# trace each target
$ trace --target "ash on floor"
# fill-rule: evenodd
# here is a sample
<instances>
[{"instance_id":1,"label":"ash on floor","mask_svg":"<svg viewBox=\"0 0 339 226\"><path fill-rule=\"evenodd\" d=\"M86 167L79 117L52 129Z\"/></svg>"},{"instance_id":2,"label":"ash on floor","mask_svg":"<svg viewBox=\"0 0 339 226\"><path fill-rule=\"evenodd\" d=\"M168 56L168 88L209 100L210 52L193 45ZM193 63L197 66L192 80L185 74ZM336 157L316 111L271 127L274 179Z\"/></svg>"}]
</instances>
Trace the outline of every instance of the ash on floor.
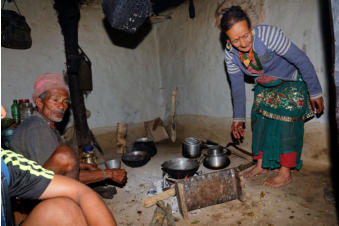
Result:
<instances>
[{"instance_id":1,"label":"ash on floor","mask_svg":"<svg viewBox=\"0 0 339 226\"><path fill-rule=\"evenodd\" d=\"M267 174L255 177L249 181L245 181L243 188L245 195L245 201L234 200L225 203L207 207L189 213L189 220L184 220L177 210L175 198L168 199L166 202L170 202L173 209L176 209L174 215L181 219L175 224L179 226L196 225L213 226L236 225L337 225L336 211L335 206L324 198L324 188L330 184L330 176L328 171L313 171L305 166L300 171L292 171L293 182L286 186L278 189L263 187L262 184L267 177L275 175L277 171L272 171ZM117 188L118 192L112 200L106 199L104 200L112 211L117 221L118 225L127 226L137 226L148 225L152 218L155 206L148 208L143 208L143 200L148 197L147 193L154 189L159 192L161 188L161 182L163 178L161 165L164 161L181 156L181 144L162 143L157 145L158 153L144 166L137 168L132 168L122 164L122 168L126 169L128 174L128 181L125 187ZM231 163L228 168L234 167L240 164L246 163L246 160L230 155ZM213 171L207 169L201 165L199 169L205 173Z\"/></svg>"}]
</instances>

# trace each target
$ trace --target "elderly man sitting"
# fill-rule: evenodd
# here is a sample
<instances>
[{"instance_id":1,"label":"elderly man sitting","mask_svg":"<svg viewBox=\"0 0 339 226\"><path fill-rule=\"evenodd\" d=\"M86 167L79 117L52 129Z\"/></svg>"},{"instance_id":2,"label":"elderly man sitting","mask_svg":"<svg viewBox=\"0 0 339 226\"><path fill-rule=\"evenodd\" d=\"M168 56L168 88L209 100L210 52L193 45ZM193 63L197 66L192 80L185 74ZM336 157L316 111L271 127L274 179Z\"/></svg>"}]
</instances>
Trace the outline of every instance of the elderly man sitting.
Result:
<instances>
[{"instance_id":1,"label":"elderly man sitting","mask_svg":"<svg viewBox=\"0 0 339 226\"><path fill-rule=\"evenodd\" d=\"M86 184L101 181L105 179L110 179L121 184L126 181L126 171L122 169L111 169L101 170L89 164L79 163L79 158L77 152L62 143L61 137L53 123L62 121L64 114L69 104L69 91L62 76L57 74L47 73L38 76L34 86L33 100L37 108L37 112L34 112L32 116L23 121L17 128L15 133L11 141L11 148L15 151L22 154L27 158L36 161L45 168L53 171L57 174L64 175L81 181Z\"/></svg>"},{"instance_id":2,"label":"elderly man sitting","mask_svg":"<svg viewBox=\"0 0 339 226\"><path fill-rule=\"evenodd\" d=\"M116 225L114 217L103 201L99 197L96 193L86 186L79 182L61 175L56 175L51 171L44 169L33 161L26 159L21 155L8 150L1 149L1 226L19 225L26 226L32 225L36 226L55 225L69 226L80 225L102 225L112 226ZM15 217L16 223L13 218L11 198L21 198L33 200L37 199L41 200L27 216L28 217L19 219ZM6 112L1 104L1 119L5 117Z\"/></svg>"}]
</instances>

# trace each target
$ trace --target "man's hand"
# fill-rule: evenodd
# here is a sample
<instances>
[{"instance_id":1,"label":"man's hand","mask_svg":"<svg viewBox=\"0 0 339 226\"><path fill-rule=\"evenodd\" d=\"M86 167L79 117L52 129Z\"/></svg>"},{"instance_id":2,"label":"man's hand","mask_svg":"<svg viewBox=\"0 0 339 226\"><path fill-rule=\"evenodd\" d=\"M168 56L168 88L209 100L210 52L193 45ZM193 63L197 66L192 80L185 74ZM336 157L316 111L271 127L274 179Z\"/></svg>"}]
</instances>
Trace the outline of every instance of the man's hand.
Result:
<instances>
[{"instance_id":1,"label":"man's hand","mask_svg":"<svg viewBox=\"0 0 339 226\"><path fill-rule=\"evenodd\" d=\"M242 139L240 138L244 137L244 122L233 122L232 125L231 129L233 137L236 139Z\"/></svg>"},{"instance_id":2,"label":"man's hand","mask_svg":"<svg viewBox=\"0 0 339 226\"><path fill-rule=\"evenodd\" d=\"M90 171L101 170L91 164L85 163L80 163L80 170L88 170Z\"/></svg>"},{"instance_id":3,"label":"man's hand","mask_svg":"<svg viewBox=\"0 0 339 226\"><path fill-rule=\"evenodd\" d=\"M315 110L317 115L320 115L322 112L323 114L324 106L323 98L321 97L315 99L311 99L312 109Z\"/></svg>"},{"instance_id":4,"label":"man's hand","mask_svg":"<svg viewBox=\"0 0 339 226\"><path fill-rule=\"evenodd\" d=\"M123 169L106 169L105 171L107 174L107 178L111 179L111 180L120 184L122 184L126 182L127 178L127 172Z\"/></svg>"}]
</instances>

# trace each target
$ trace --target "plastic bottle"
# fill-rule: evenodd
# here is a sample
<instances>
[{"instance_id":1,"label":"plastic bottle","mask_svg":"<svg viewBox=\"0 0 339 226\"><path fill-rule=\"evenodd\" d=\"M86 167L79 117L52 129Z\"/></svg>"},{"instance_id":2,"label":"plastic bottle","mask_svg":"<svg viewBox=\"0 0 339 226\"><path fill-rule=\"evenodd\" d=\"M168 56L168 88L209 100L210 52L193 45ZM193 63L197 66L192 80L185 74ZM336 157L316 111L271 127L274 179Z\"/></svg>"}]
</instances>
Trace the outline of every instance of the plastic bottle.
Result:
<instances>
[{"instance_id":1,"label":"plastic bottle","mask_svg":"<svg viewBox=\"0 0 339 226\"><path fill-rule=\"evenodd\" d=\"M93 164L91 165L97 166L97 158L96 156L94 147L91 145L87 145L82 148L82 154L81 161L84 163Z\"/></svg>"},{"instance_id":2,"label":"plastic bottle","mask_svg":"<svg viewBox=\"0 0 339 226\"><path fill-rule=\"evenodd\" d=\"M24 99L19 99L19 104L18 102L19 107L19 111L20 121L21 123L23 120L23 115L22 110L23 112L22 108L23 110L23 105Z\"/></svg>"},{"instance_id":3,"label":"plastic bottle","mask_svg":"<svg viewBox=\"0 0 339 226\"><path fill-rule=\"evenodd\" d=\"M20 116L19 105L17 100L13 100L13 104L11 106L11 110L12 118L14 119L15 123L20 123Z\"/></svg>"},{"instance_id":4,"label":"plastic bottle","mask_svg":"<svg viewBox=\"0 0 339 226\"><path fill-rule=\"evenodd\" d=\"M20 118L22 123L26 118L27 118L32 115L33 111L33 107L31 103L30 104L29 99L24 99L21 104L20 107Z\"/></svg>"},{"instance_id":5,"label":"plastic bottle","mask_svg":"<svg viewBox=\"0 0 339 226\"><path fill-rule=\"evenodd\" d=\"M27 101L25 103L25 108L24 115L25 119L29 117L33 114L33 107L32 102L31 104L27 98Z\"/></svg>"}]
</instances>

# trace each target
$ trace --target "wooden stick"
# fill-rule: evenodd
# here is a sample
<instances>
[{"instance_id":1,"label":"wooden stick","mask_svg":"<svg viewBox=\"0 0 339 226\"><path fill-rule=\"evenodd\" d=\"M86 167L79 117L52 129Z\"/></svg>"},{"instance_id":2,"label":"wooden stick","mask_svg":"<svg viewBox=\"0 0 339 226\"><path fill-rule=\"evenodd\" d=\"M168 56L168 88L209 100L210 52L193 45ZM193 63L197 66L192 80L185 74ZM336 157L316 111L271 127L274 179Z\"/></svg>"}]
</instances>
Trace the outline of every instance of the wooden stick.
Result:
<instances>
[{"instance_id":1,"label":"wooden stick","mask_svg":"<svg viewBox=\"0 0 339 226\"><path fill-rule=\"evenodd\" d=\"M179 183L176 184L177 192L177 197L180 210L182 215L184 219L188 219L188 210L186 202L186 198L185 197L183 184Z\"/></svg>"},{"instance_id":2,"label":"wooden stick","mask_svg":"<svg viewBox=\"0 0 339 226\"><path fill-rule=\"evenodd\" d=\"M152 206L156 204L157 201L164 200L176 195L176 193L175 188L171 188L157 195L151 197L147 197L143 202L143 206L147 208Z\"/></svg>"},{"instance_id":3,"label":"wooden stick","mask_svg":"<svg viewBox=\"0 0 339 226\"><path fill-rule=\"evenodd\" d=\"M176 108L176 90L174 90L172 94L172 111L171 128L171 138L172 142L175 142L176 140L176 128L175 124Z\"/></svg>"}]
</instances>

